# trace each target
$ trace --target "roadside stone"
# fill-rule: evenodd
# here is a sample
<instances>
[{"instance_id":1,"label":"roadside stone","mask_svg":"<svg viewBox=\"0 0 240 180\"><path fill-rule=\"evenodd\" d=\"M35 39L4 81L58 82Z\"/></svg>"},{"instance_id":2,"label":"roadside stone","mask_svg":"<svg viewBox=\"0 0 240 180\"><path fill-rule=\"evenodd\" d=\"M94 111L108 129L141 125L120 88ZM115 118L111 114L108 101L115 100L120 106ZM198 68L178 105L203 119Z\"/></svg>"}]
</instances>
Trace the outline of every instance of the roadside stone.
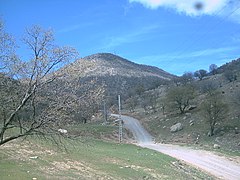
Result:
<instances>
[{"instance_id":1,"label":"roadside stone","mask_svg":"<svg viewBox=\"0 0 240 180\"><path fill-rule=\"evenodd\" d=\"M190 124L194 122L194 120L190 120L189 122Z\"/></svg>"},{"instance_id":2,"label":"roadside stone","mask_svg":"<svg viewBox=\"0 0 240 180\"><path fill-rule=\"evenodd\" d=\"M183 129L183 125L180 123L178 123L170 127L170 132L174 133L175 132L179 131Z\"/></svg>"},{"instance_id":3,"label":"roadside stone","mask_svg":"<svg viewBox=\"0 0 240 180\"><path fill-rule=\"evenodd\" d=\"M234 130L235 130L235 134L239 134L239 130L238 127L235 127Z\"/></svg>"},{"instance_id":4,"label":"roadside stone","mask_svg":"<svg viewBox=\"0 0 240 180\"><path fill-rule=\"evenodd\" d=\"M220 145L216 144L214 144L214 149L220 149Z\"/></svg>"},{"instance_id":5,"label":"roadside stone","mask_svg":"<svg viewBox=\"0 0 240 180\"><path fill-rule=\"evenodd\" d=\"M193 126L194 124L194 120L190 120L189 122L190 126Z\"/></svg>"},{"instance_id":6,"label":"roadside stone","mask_svg":"<svg viewBox=\"0 0 240 180\"><path fill-rule=\"evenodd\" d=\"M31 156L33 157L28 157L31 159L38 159L38 156Z\"/></svg>"}]
</instances>

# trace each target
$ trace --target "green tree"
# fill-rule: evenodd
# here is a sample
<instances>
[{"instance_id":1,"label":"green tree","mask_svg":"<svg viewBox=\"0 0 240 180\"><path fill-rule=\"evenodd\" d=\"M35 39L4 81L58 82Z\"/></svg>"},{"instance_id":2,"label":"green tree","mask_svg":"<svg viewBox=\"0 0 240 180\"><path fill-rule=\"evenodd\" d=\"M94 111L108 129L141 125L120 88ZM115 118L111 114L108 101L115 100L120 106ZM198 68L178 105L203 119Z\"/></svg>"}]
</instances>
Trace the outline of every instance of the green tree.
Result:
<instances>
[{"instance_id":1,"label":"green tree","mask_svg":"<svg viewBox=\"0 0 240 180\"><path fill-rule=\"evenodd\" d=\"M202 69L199 70L194 73L194 75L197 79L198 77L200 81L201 80L207 75L207 71Z\"/></svg>"},{"instance_id":2,"label":"green tree","mask_svg":"<svg viewBox=\"0 0 240 180\"><path fill-rule=\"evenodd\" d=\"M195 96L195 91L193 87L189 85L185 86L181 86L173 87L167 92L167 100L171 107L175 108L179 110L181 114L185 113L185 112L188 106L189 107L191 100L193 100Z\"/></svg>"},{"instance_id":3,"label":"green tree","mask_svg":"<svg viewBox=\"0 0 240 180\"><path fill-rule=\"evenodd\" d=\"M145 91L145 88L143 84L139 84L135 89L135 93L139 96Z\"/></svg>"},{"instance_id":4,"label":"green tree","mask_svg":"<svg viewBox=\"0 0 240 180\"><path fill-rule=\"evenodd\" d=\"M194 79L194 74L191 72L185 72L179 79L181 84L184 85L191 84Z\"/></svg>"},{"instance_id":5,"label":"green tree","mask_svg":"<svg viewBox=\"0 0 240 180\"><path fill-rule=\"evenodd\" d=\"M138 101L137 97L133 96L131 97L126 100L127 108L130 108L128 109L132 112L134 112L135 109L138 103Z\"/></svg>"},{"instance_id":6,"label":"green tree","mask_svg":"<svg viewBox=\"0 0 240 180\"><path fill-rule=\"evenodd\" d=\"M217 72L217 68L219 67L215 64L211 64L209 67L209 72L213 75L215 75Z\"/></svg>"}]
</instances>

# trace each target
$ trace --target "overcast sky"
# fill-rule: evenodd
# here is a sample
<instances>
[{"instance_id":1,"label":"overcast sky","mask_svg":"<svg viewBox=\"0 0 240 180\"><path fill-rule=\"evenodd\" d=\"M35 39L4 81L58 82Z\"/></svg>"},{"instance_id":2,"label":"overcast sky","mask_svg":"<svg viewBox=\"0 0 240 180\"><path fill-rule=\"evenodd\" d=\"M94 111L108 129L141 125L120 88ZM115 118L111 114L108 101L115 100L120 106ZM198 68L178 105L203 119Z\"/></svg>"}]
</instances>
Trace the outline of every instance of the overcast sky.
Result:
<instances>
[{"instance_id":1,"label":"overcast sky","mask_svg":"<svg viewBox=\"0 0 240 180\"><path fill-rule=\"evenodd\" d=\"M79 52L81 57L101 52L108 52L113 53L137 63L156 66L169 72L178 75L188 71L195 71L201 69L208 70L209 65L213 63L219 66L232 60L240 57L240 0L196 0L155 0L0 0L0 15L5 23L6 30L16 38L20 47L19 53L23 59L27 57L20 40L26 28L36 24L46 28L52 28L55 33L55 38L58 44L63 45L69 45L75 47Z\"/></svg>"}]
</instances>

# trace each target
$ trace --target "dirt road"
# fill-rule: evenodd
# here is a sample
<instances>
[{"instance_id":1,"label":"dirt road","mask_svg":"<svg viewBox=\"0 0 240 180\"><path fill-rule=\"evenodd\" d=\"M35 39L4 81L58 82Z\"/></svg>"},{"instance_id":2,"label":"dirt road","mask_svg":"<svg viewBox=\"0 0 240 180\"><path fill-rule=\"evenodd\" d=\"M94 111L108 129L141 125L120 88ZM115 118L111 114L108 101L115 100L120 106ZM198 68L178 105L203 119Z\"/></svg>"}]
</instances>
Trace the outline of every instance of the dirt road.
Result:
<instances>
[{"instance_id":1,"label":"dirt road","mask_svg":"<svg viewBox=\"0 0 240 180\"><path fill-rule=\"evenodd\" d=\"M234 180L240 180L240 165L223 157L221 157L210 152L202 150L194 150L187 147L183 147L175 145L161 144L155 144L152 139L153 139L151 135L144 129L137 119L127 116L120 116L124 122L124 126L132 132L134 137L137 142L139 146L155 150L171 156L184 161L187 163L199 168L205 171L219 179ZM117 117L119 115L113 114L113 116Z\"/></svg>"}]
</instances>

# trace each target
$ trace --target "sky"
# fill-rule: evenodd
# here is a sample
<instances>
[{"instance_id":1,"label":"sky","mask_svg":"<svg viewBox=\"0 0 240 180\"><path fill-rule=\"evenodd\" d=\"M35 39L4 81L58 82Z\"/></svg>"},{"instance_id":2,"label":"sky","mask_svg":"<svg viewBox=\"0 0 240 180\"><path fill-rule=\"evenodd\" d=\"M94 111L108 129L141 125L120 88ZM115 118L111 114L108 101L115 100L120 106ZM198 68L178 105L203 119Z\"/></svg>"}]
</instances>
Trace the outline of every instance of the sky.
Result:
<instances>
[{"instance_id":1,"label":"sky","mask_svg":"<svg viewBox=\"0 0 240 180\"><path fill-rule=\"evenodd\" d=\"M92 54L105 52L112 53L127 59L136 63L155 66L175 75L181 75L186 72L194 72L200 69L208 70L210 64L215 64L219 66L235 59L240 58L240 0L132 0L0 0L0 17L4 22L6 31L14 36L19 46L18 53L22 59L27 59L27 50L21 40L26 29L34 25L38 25L46 29L53 29L57 45L68 45L77 49L79 53L79 57L84 57Z\"/></svg>"}]
</instances>

